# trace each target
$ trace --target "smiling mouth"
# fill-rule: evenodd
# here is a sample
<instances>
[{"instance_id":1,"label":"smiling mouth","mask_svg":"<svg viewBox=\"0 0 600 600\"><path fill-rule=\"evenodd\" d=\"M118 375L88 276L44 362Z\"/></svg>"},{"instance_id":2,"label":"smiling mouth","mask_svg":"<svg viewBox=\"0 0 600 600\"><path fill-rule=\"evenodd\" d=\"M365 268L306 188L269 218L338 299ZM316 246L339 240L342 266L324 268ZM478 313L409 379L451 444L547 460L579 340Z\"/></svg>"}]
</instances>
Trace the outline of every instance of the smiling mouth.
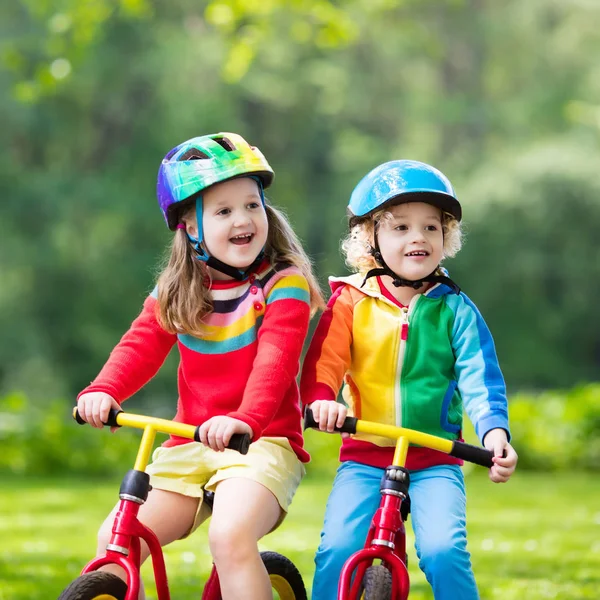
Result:
<instances>
[{"instance_id":1,"label":"smiling mouth","mask_svg":"<svg viewBox=\"0 0 600 600\"><path fill-rule=\"evenodd\" d=\"M230 242L236 245L245 245L250 244L254 236L254 234L241 234L230 238Z\"/></svg>"},{"instance_id":2,"label":"smiling mouth","mask_svg":"<svg viewBox=\"0 0 600 600\"><path fill-rule=\"evenodd\" d=\"M420 251L413 251L406 254L405 255L405 256L410 257L425 257L429 256L429 253L423 250L418 250Z\"/></svg>"}]
</instances>

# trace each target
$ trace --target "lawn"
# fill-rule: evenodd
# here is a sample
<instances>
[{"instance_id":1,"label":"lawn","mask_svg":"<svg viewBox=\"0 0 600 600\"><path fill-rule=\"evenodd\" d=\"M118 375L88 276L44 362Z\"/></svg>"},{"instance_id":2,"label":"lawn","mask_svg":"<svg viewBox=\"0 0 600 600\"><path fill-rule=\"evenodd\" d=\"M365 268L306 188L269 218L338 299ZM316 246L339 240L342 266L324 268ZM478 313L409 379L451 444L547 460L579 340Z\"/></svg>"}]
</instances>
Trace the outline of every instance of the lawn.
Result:
<instances>
[{"instance_id":1,"label":"lawn","mask_svg":"<svg viewBox=\"0 0 600 600\"><path fill-rule=\"evenodd\" d=\"M600 487L592 474L549 475L518 473L508 485L492 485L482 470L474 470L468 474L468 521L470 546L482 600L530 600L554 598L563 600L596 599L600 588ZM47 600L55 598L93 554L96 529L117 497L118 481L85 481L62 478L35 480L3 478L0 484L0 600ZM264 540L264 547L285 553L296 563L309 586L313 572L312 555L318 543L321 520L330 482L326 477L308 477L300 488L284 526ZM190 538L166 549L167 566L170 576L173 599L197 599L211 563L206 544L206 527ZM424 600L433 598L413 556L409 557L413 600ZM144 574L147 585L151 581L148 564ZM148 598L156 598L154 590L148 585Z\"/></svg>"}]
</instances>

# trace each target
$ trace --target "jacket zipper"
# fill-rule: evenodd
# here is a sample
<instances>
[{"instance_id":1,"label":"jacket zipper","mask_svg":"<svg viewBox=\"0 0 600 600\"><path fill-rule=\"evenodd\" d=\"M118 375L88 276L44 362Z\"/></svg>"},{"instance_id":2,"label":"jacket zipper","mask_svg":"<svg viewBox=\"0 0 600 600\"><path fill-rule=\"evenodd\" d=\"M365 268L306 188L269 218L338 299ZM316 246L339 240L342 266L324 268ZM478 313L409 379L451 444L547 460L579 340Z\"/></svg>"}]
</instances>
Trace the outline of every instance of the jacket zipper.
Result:
<instances>
[{"instance_id":1,"label":"jacket zipper","mask_svg":"<svg viewBox=\"0 0 600 600\"><path fill-rule=\"evenodd\" d=\"M410 318L414 311L416 305L422 294L418 294L411 299L408 308L401 308L402 314L400 336L400 344L398 354L395 391L396 426L402 427L402 395L401 386L402 372L408 335L409 323Z\"/></svg>"}]
</instances>

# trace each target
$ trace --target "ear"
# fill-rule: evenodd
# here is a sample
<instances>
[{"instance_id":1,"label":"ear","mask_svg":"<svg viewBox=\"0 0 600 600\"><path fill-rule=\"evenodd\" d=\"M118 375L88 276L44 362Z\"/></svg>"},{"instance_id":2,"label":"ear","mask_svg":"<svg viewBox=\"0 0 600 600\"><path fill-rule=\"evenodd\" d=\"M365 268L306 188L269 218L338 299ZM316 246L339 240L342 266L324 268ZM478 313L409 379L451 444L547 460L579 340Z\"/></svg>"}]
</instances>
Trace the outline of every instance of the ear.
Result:
<instances>
[{"instance_id":1,"label":"ear","mask_svg":"<svg viewBox=\"0 0 600 600\"><path fill-rule=\"evenodd\" d=\"M185 230L188 235L192 237L197 239L198 233L198 228L195 219L188 219L183 222L185 226Z\"/></svg>"}]
</instances>

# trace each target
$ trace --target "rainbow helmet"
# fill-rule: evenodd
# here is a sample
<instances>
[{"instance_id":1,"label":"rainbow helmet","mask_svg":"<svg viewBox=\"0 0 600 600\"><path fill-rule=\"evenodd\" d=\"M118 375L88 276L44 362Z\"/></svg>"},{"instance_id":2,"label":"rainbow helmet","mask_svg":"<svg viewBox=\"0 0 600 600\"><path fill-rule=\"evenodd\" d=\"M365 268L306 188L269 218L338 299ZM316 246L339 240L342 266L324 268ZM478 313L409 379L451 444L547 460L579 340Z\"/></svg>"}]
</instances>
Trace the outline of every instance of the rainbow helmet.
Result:
<instances>
[{"instance_id":1,"label":"rainbow helmet","mask_svg":"<svg viewBox=\"0 0 600 600\"><path fill-rule=\"evenodd\" d=\"M167 153L159 168L157 184L157 194L159 206L169 228L174 231L178 222L180 204L195 196L212 185L241 176L253 176L259 179L263 188L267 188L273 180L274 172L259 149L250 145L239 134L222 132L193 138L180 144Z\"/></svg>"}]
</instances>

